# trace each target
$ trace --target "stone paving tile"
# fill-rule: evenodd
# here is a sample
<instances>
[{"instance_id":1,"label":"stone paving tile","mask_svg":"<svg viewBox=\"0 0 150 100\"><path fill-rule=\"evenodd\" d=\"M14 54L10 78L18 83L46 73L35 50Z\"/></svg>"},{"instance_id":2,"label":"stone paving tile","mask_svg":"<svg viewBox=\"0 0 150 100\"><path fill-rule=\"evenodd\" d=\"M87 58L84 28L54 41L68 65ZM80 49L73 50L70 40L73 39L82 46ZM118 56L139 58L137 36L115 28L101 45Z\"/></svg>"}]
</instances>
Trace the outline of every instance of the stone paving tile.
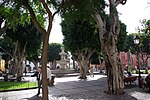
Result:
<instances>
[{"instance_id":1,"label":"stone paving tile","mask_svg":"<svg viewBox=\"0 0 150 100\"><path fill-rule=\"evenodd\" d=\"M50 94L57 97L61 95L69 94L68 93L68 92L64 90L57 90L53 91L49 91L49 95Z\"/></svg>"},{"instance_id":2,"label":"stone paving tile","mask_svg":"<svg viewBox=\"0 0 150 100\"><path fill-rule=\"evenodd\" d=\"M73 88L75 89L64 90L68 92L66 93L70 95L77 93L81 93L88 92L88 90L87 89L79 88Z\"/></svg>"},{"instance_id":3,"label":"stone paving tile","mask_svg":"<svg viewBox=\"0 0 150 100\"><path fill-rule=\"evenodd\" d=\"M97 91L95 90L101 89L100 86L89 86L91 87L86 87L87 90L92 91L90 90L95 91ZM102 88L105 89L107 87Z\"/></svg>"},{"instance_id":4,"label":"stone paving tile","mask_svg":"<svg viewBox=\"0 0 150 100\"><path fill-rule=\"evenodd\" d=\"M150 100L150 93L146 93L146 92L139 88L135 85L131 86L126 86L125 89L125 94L117 96L115 95L109 95L104 93L104 92L107 88L106 78L100 75L95 75L94 78L89 78L86 80L80 80L76 78L78 77L68 77L56 79L55 86L51 87L48 88L49 92L49 100ZM0 100L41 100L41 97L34 96L37 92L37 89L32 89L32 90L14 91L10 92L6 92L0 93ZM43 94L39 95L41 96Z\"/></svg>"}]
</instances>

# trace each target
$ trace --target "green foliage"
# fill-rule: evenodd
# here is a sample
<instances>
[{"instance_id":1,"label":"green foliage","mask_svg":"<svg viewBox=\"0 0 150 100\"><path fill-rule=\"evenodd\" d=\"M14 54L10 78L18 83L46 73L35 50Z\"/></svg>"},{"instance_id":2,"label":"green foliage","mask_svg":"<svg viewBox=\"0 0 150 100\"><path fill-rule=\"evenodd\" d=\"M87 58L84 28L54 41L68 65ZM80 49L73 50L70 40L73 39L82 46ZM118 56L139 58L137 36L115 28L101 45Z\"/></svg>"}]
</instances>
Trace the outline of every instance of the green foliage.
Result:
<instances>
[{"instance_id":1,"label":"green foliage","mask_svg":"<svg viewBox=\"0 0 150 100\"><path fill-rule=\"evenodd\" d=\"M132 70L131 72L132 74L136 74L136 70Z\"/></svg>"},{"instance_id":2,"label":"green foliage","mask_svg":"<svg viewBox=\"0 0 150 100\"><path fill-rule=\"evenodd\" d=\"M147 53L150 54L150 20L143 19L141 22L141 30L139 27L139 32L142 32L140 33L141 41L141 49L143 53Z\"/></svg>"},{"instance_id":3,"label":"green foliage","mask_svg":"<svg viewBox=\"0 0 150 100\"><path fill-rule=\"evenodd\" d=\"M61 50L62 45L58 43L52 43L50 44L49 45L48 56L48 60L52 62L55 60L60 60L60 55L58 54L62 51Z\"/></svg>"},{"instance_id":4,"label":"green foliage","mask_svg":"<svg viewBox=\"0 0 150 100\"><path fill-rule=\"evenodd\" d=\"M126 44L127 44L126 48L125 52L126 51L130 50L132 53L136 53L136 45L134 43L134 38L137 34L140 38L140 42L139 46L140 52L145 53L146 53L150 54L149 45L148 46L149 42L149 36L145 33L131 33L133 34L129 34L127 37L127 39Z\"/></svg>"},{"instance_id":5,"label":"green foliage","mask_svg":"<svg viewBox=\"0 0 150 100\"><path fill-rule=\"evenodd\" d=\"M27 21L28 23L30 19L28 15L28 14L25 9L21 8L21 6L18 2L18 5L16 1L15 3L15 0L1 0L0 9L0 16L2 16L5 20L5 25L8 27L12 27L10 28L16 29L16 27L18 24L22 24L24 25Z\"/></svg>"},{"instance_id":6,"label":"green foliage","mask_svg":"<svg viewBox=\"0 0 150 100\"><path fill-rule=\"evenodd\" d=\"M126 52L129 50L133 53L135 53L135 47L134 40L133 39L136 34L137 33L132 33L128 35L127 36L126 45L127 45L125 49L125 53Z\"/></svg>"},{"instance_id":7,"label":"green foliage","mask_svg":"<svg viewBox=\"0 0 150 100\"><path fill-rule=\"evenodd\" d=\"M105 0L81 0L83 1L79 0L66 0L65 4L63 8L63 14L67 12L69 12L73 13L77 12L81 14L85 15L85 16L81 16L84 17L86 17L87 14L88 15L92 14L96 12L99 13L104 14L104 10L106 6Z\"/></svg>"},{"instance_id":8,"label":"green foliage","mask_svg":"<svg viewBox=\"0 0 150 100\"><path fill-rule=\"evenodd\" d=\"M150 39L149 41L150 37L145 33L141 33L140 36L140 41L141 39L140 43L141 41L140 46L142 53L146 53L150 54L150 48L149 43L150 45Z\"/></svg>"},{"instance_id":9,"label":"green foliage","mask_svg":"<svg viewBox=\"0 0 150 100\"><path fill-rule=\"evenodd\" d=\"M30 24L30 20L31 18L27 9L22 6L22 0L1 0L0 7L0 16L2 16L5 20L5 25L10 28L13 28L13 31L17 28L15 27L21 24L24 25L29 22ZM40 1L34 0L30 1L32 0L29 0L30 4L32 4L32 6L36 14L37 19L42 27L45 27L44 22L46 21L45 10L44 10L42 5Z\"/></svg>"},{"instance_id":10,"label":"green foliage","mask_svg":"<svg viewBox=\"0 0 150 100\"><path fill-rule=\"evenodd\" d=\"M118 42L117 45L118 51L124 51L126 49L127 43L126 45L127 41L127 36L126 25L120 21L120 33L118 38Z\"/></svg>"},{"instance_id":11,"label":"green foliage","mask_svg":"<svg viewBox=\"0 0 150 100\"><path fill-rule=\"evenodd\" d=\"M8 29L7 28L6 33L3 38L1 42L1 46L7 50L9 50L9 48L10 46L13 51L15 49L15 45L17 41L19 44L20 51L21 50L23 50L25 45L26 45L26 53L28 60L34 59L39 57L37 56L40 54L41 44L41 40L42 36L41 35L36 29L33 25L34 24L26 24L25 26L19 25L14 32L13 29ZM3 43L5 44L7 45L3 45Z\"/></svg>"},{"instance_id":12,"label":"green foliage","mask_svg":"<svg viewBox=\"0 0 150 100\"><path fill-rule=\"evenodd\" d=\"M84 19L85 20L79 19L81 20L76 20L72 19L72 21L63 20L61 24L62 26L62 32L64 36L63 45L64 43L65 48L73 53L77 52L78 48L80 50L92 49L99 48L100 46L99 38L96 26L95 24L91 23Z\"/></svg>"}]
</instances>

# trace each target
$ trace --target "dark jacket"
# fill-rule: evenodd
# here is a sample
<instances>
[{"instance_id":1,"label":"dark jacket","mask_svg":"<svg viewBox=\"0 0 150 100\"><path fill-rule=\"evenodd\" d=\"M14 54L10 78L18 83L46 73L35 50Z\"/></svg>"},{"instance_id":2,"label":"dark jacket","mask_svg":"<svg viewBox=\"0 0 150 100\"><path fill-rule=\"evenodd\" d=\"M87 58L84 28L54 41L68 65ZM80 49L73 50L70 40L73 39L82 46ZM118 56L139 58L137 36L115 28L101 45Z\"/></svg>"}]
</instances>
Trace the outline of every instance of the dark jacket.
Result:
<instances>
[{"instance_id":1,"label":"dark jacket","mask_svg":"<svg viewBox=\"0 0 150 100\"><path fill-rule=\"evenodd\" d=\"M39 74L38 76L39 72L37 71L32 75L30 76L33 77L37 77L37 80L39 80Z\"/></svg>"}]
</instances>

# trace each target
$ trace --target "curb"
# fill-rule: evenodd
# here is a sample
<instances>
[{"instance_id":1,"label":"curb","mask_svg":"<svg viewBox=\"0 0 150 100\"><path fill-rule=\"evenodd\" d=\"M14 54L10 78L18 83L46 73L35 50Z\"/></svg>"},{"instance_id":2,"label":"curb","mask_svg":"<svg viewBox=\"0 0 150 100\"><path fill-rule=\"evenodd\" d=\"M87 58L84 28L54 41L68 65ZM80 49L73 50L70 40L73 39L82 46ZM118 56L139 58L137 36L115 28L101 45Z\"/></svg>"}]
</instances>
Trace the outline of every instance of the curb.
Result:
<instances>
[{"instance_id":1,"label":"curb","mask_svg":"<svg viewBox=\"0 0 150 100\"><path fill-rule=\"evenodd\" d=\"M0 92L4 92L15 91L25 90L34 89L38 88L39 87L34 87L30 88L25 88L19 89L7 90L0 90Z\"/></svg>"}]
</instances>

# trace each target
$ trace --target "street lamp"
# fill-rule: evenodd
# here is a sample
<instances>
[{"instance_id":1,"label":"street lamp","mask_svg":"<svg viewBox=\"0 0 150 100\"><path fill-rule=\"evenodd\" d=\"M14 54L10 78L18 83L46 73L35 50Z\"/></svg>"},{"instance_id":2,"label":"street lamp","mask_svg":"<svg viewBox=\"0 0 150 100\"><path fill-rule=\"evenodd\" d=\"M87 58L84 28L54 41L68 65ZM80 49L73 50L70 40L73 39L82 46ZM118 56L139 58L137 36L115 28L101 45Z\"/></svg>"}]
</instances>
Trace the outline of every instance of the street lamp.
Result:
<instances>
[{"instance_id":1,"label":"street lamp","mask_svg":"<svg viewBox=\"0 0 150 100\"><path fill-rule=\"evenodd\" d=\"M134 43L136 46L137 54L138 68L139 75L138 78L138 83L140 84L138 84L141 89L142 85L142 79L140 71L139 57L139 47L140 39L138 35L137 34L134 38Z\"/></svg>"}]
</instances>

